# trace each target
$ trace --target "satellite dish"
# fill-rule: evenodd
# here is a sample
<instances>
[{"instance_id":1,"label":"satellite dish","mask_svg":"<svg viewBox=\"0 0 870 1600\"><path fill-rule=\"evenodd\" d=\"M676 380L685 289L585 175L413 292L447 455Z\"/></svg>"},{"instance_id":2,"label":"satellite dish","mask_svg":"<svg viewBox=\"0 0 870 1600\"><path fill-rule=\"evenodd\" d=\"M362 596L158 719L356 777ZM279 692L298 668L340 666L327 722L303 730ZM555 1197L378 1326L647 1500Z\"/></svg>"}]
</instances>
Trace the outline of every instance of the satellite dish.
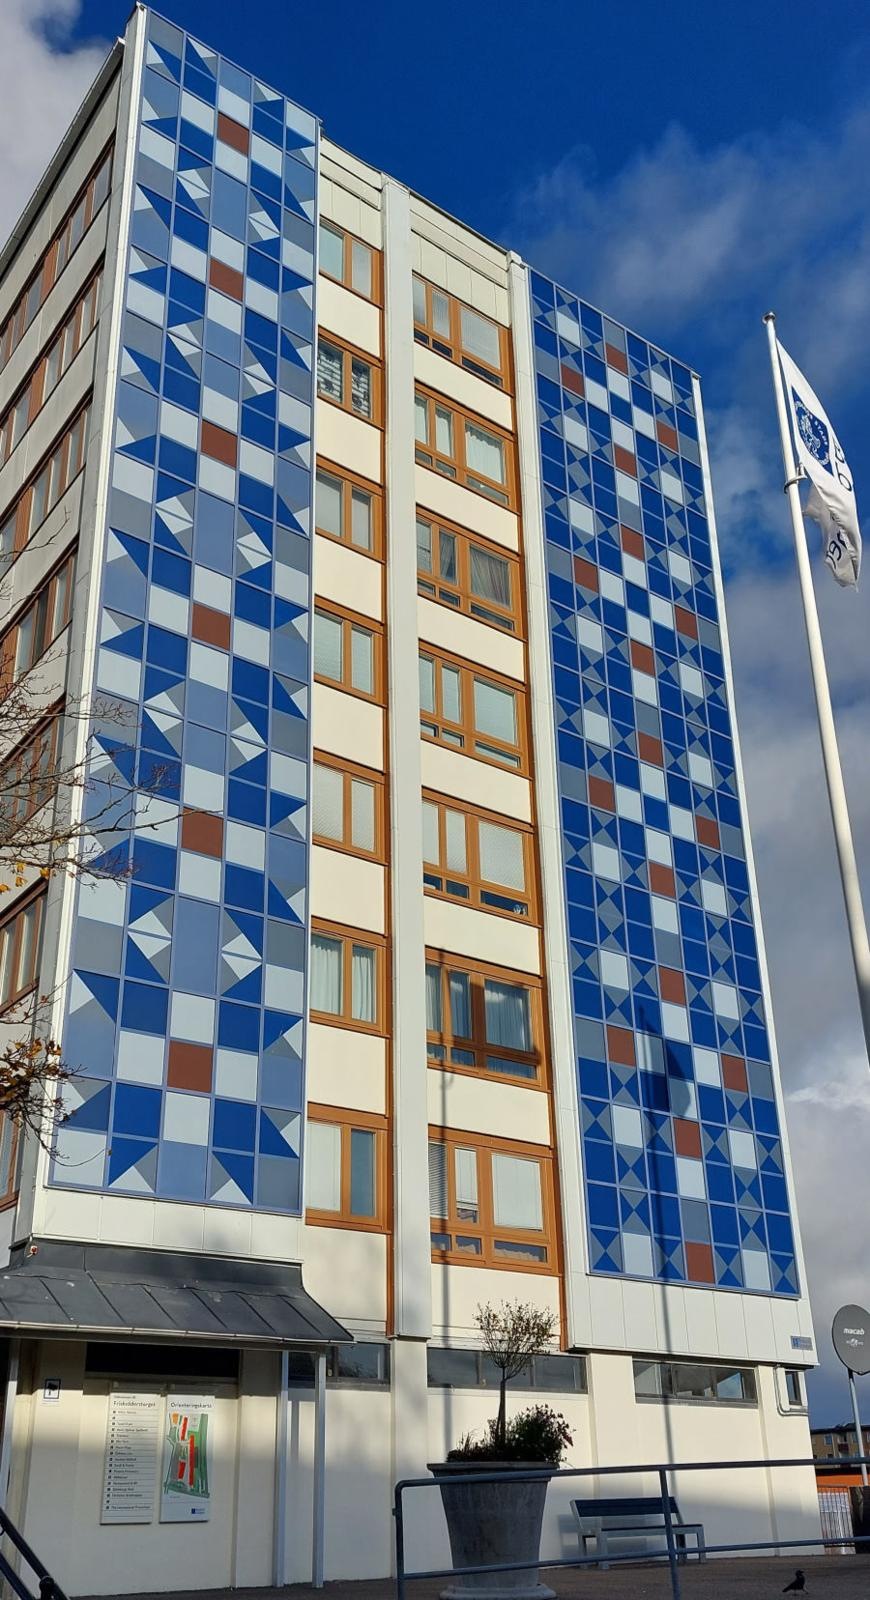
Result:
<instances>
[{"instance_id":1,"label":"satellite dish","mask_svg":"<svg viewBox=\"0 0 870 1600\"><path fill-rule=\"evenodd\" d=\"M860 1306L848 1305L837 1311L833 1320L832 1335L835 1352L843 1364L853 1373L863 1375L870 1373L870 1312Z\"/></svg>"}]
</instances>

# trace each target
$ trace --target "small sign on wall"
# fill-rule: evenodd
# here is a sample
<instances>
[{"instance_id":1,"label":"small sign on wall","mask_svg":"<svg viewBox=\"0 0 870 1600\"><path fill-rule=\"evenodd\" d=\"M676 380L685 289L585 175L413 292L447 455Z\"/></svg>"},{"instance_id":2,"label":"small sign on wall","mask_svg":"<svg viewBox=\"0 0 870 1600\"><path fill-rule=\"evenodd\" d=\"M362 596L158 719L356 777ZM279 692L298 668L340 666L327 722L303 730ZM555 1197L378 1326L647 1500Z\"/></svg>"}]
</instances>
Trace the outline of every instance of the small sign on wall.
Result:
<instances>
[{"instance_id":1,"label":"small sign on wall","mask_svg":"<svg viewBox=\"0 0 870 1600\"><path fill-rule=\"evenodd\" d=\"M46 1378L44 1382L43 1393L42 1398L44 1402L55 1402L59 1401L62 1384L62 1380L58 1378Z\"/></svg>"},{"instance_id":2,"label":"small sign on wall","mask_svg":"<svg viewBox=\"0 0 870 1600\"><path fill-rule=\"evenodd\" d=\"M153 1519L156 1497L160 1429L163 1412L163 1398L159 1393L113 1391L109 1397L103 1495L100 1520L103 1524L150 1523Z\"/></svg>"}]
</instances>

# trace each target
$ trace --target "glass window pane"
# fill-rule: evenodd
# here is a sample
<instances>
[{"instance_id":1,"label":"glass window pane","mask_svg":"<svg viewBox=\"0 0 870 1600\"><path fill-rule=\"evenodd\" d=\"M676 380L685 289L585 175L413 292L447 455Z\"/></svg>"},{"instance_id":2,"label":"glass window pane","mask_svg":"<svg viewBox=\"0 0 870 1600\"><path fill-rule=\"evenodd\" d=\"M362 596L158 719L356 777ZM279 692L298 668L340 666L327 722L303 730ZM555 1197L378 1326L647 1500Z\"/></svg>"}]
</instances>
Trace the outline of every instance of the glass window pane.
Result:
<instances>
[{"instance_id":1,"label":"glass window pane","mask_svg":"<svg viewBox=\"0 0 870 1600\"><path fill-rule=\"evenodd\" d=\"M496 368L500 367L500 351L499 332L497 324L469 307L460 306L460 322L462 346L464 351Z\"/></svg>"},{"instance_id":2,"label":"glass window pane","mask_svg":"<svg viewBox=\"0 0 870 1600\"><path fill-rule=\"evenodd\" d=\"M456 1195L456 1206L457 1218L466 1223L473 1223L479 1221L478 1195L477 1156L475 1150L464 1148L456 1148L454 1152L454 1172Z\"/></svg>"},{"instance_id":3,"label":"glass window pane","mask_svg":"<svg viewBox=\"0 0 870 1600\"><path fill-rule=\"evenodd\" d=\"M315 517L317 527L337 538L342 537L342 485L340 480L322 471L318 471L316 476Z\"/></svg>"},{"instance_id":4,"label":"glass window pane","mask_svg":"<svg viewBox=\"0 0 870 1600\"><path fill-rule=\"evenodd\" d=\"M448 977L450 1013L450 1032L454 1038L472 1038L470 994L470 981L467 973L460 971L450 971Z\"/></svg>"},{"instance_id":5,"label":"glass window pane","mask_svg":"<svg viewBox=\"0 0 870 1600\"><path fill-rule=\"evenodd\" d=\"M505 607L511 607L510 564L505 560L473 544L470 548L470 578L472 594Z\"/></svg>"},{"instance_id":6,"label":"glass window pane","mask_svg":"<svg viewBox=\"0 0 870 1600\"><path fill-rule=\"evenodd\" d=\"M375 789L373 784L363 780L351 779L351 841L356 848L373 852L375 848Z\"/></svg>"},{"instance_id":7,"label":"glass window pane","mask_svg":"<svg viewBox=\"0 0 870 1600\"><path fill-rule=\"evenodd\" d=\"M657 1362L635 1360L633 1364L635 1394L646 1396L659 1396L662 1392L662 1373L661 1364Z\"/></svg>"},{"instance_id":8,"label":"glass window pane","mask_svg":"<svg viewBox=\"0 0 870 1600\"><path fill-rule=\"evenodd\" d=\"M93 209L94 215L108 194L111 165L111 153L108 153L94 178L94 196Z\"/></svg>"},{"instance_id":9,"label":"glass window pane","mask_svg":"<svg viewBox=\"0 0 870 1600\"><path fill-rule=\"evenodd\" d=\"M420 698L421 710L432 714L435 709L435 664L432 658L420 655L419 662Z\"/></svg>"},{"instance_id":10,"label":"glass window pane","mask_svg":"<svg viewBox=\"0 0 870 1600\"><path fill-rule=\"evenodd\" d=\"M342 624L340 619L323 612L315 612L313 641L314 647L314 673L341 683L343 676Z\"/></svg>"},{"instance_id":11,"label":"glass window pane","mask_svg":"<svg viewBox=\"0 0 870 1600\"><path fill-rule=\"evenodd\" d=\"M33 660L34 638L34 627L36 612L35 606L31 606L24 615L18 629L14 670L16 675L28 669Z\"/></svg>"},{"instance_id":12,"label":"glass window pane","mask_svg":"<svg viewBox=\"0 0 870 1600\"><path fill-rule=\"evenodd\" d=\"M513 692L499 687L485 680L475 678L474 683L474 705L475 727L477 731L513 745L517 744L516 703Z\"/></svg>"},{"instance_id":13,"label":"glass window pane","mask_svg":"<svg viewBox=\"0 0 870 1600\"><path fill-rule=\"evenodd\" d=\"M467 870L466 831L466 819L463 813L447 810L445 814L446 826L446 865L449 871L465 874Z\"/></svg>"},{"instance_id":14,"label":"glass window pane","mask_svg":"<svg viewBox=\"0 0 870 1600\"><path fill-rule=\"evenodd\" d=\"M481 878L489 882L523 891L525 887L524 836L515 830L480 820L478 827L478 834Z\"/></svg>"},{"instance_id":15,"label":"glass window pane","mask_svg":"<svg viewBox=\"0 0 870 1600\"><path fill-rule=\"evenodd\" d=\"M307 1205L313 1209L336 1213L341 1211L341 1129L338 1125L311 1121L308 1125L305 1155Z\"/></svg>"},{"instance_id":16,"label":"glass window pane","mask_svg":"<svg viewBox=\"0 0 870 1600\"><path fill-rule=\"evenodd\" d=\"M317 379L318 393L341 402L343 395L343 363L342 352L337 348L320 340L318 345L317 364Z\"/></svg>"},{"instance_id":17,"label":"glass window pane","mask_svg":"<svg viewBox=\"0 0 870 1600\"><path fill-rule=\"evenodd\" d=\"M438 1219L446 1218L448 1214L447 1193L446 1150L443 1144L430 1141L428 1147L428 1164L430 1207L430 1215Z\"/></svg>"},{"instance_id":18,"label":"glass window pane","mask_svg":"<svg viewBox=\"0 0 870 1600\"><path fill-rule=\"evenodd\" d=\"M452 413L437 405L435 411L436 430L435 447L439 453L449 458L453 458L453 420Z\"/></svg>"},{"instance_id":19,"label":"glass window pane","mask_svg":"<svg viewBox=\"0 0 870 1600\"><path fill-rule=\"evenodd\" d=\"M58 338L52 346L47 359L44 389L45 398L51 392L57 383L60 371L60 364L62 344L62 338Z\"/></svg>"},{"instance_id":20,"label":"glass window pane","mask_svg":"<svg viewBox=\"0 0 870 1600\"><path fill-rule=\"evenodd\" d=\"M370 1218L376 1215L375 1150L375 1133L370 1130L353 1128L350 1135L350 1215Z\"/></svg>"},{"instance_id":21,"label":"glass window pane","mask_svg":"<svg viewBox=\"0 0 870 1600\"><path fill-rule=\"evenodd\" d=\"M435 963L426 963L426 995L427 1031L437 1033L442 1033L442 995L441 970Z\"/></svg>"},{"instance_id":22,"label":"glass window pane","mask_svg":"<svg viewBox=\"0 0 870 1600\"><path fill-rule=\"evenodd\" d=\"M321 223L319 266L323 272L342 282L344 275L344 236L342 232L326 223Z\"/></svg>"},{"instance_id":23,"label":"glass window pane","mask_svg":"<svg viewBox=\"0 0 870 1600\"><path fill-rule=\"evenodd\" d=\"M310 1000L311 1008L332 1015L341 1015L343 1008L343 953L341 940L313 932L311 940L311 989Z\"/></svg>"},{"instance_id":24,"label":"glass window pane","mask_svg":"<svg viewBox=\"0 0 870 1600\"><path fill-rule=\"evenodd\" d=\"M459 669L453 667L443 666L441 670L443 710L445 718L454 722L461 722L461 677Z\"/></svg>"},{"instance_id":25,"label":"glass window pane","mask_svg":"<svg viewBox=\"0 0 870 1600\"><path fill-rule=\"evenodd\" d=\"M351 505L351 542L358 548L371 551L373 547L372 506L372 497L365 491L354 488L352 492Z\"/></svg>"},{"instance_id":26,"label":"glass window pane","mask_svg":"<svg viewBox=\"0 0 870 1600\"><path fill-rule=\"evenodd\" d=\"M20 915L20 934L17 969L14 981L15 992L20 992L32 982L35 971L36 939L38 908L36 903L32 903Z\"/></svg>"},{"instance_id":27,"label":"glass window pane","mask_svg":"<svg viewBox=\"0 0 870 1600\"><path fill-rule=\"evenodd\" d=\"M543 1226L540 1169L537 1161L502 1154L492 1153L493 1216L496 1226L541 1231Z\"/></svg>"},{"instance_id":28,"label":"glass window pane","mask_svg":"<svg viewBox=\"0 0 870 1600\"><path fill-rule=\"evenodd\" d=\"M16 513L14 512L5 519L0 528L0 568L3 568L10 563L14 555L14 545Z\"/></svg>"},{"instance_id":29,"label":"glass window pane","mask_svg":"<svg viewBox=\"0 0 870 1600\"><path fill-rule=\"evenodd\" d=\"M439 290L432 289L432 325L435 332L441 337L449 339L450 335L450 304L448 296Z\"/></svg>"},{"instance_id":30,"label":"glass window pane","mask_svg":"<svg viewBox=\"0 0 870 1600\"><path fill-rule=\"evenodd\" d=\"M416 526L417 560L418 568L427 572L432 572L432 538L433 534L432 525L423 519L417 517Z\"/></svg>"},{"instance_id":31,"label":"glass window pane","mask_svg":"<svg viewBox=\"0 0 870 1600\"><path fill-rule=\"evenodd\" d=\"M4 1114L2 1124L2 1133L0 1133L0 1195L5 1195L10 1187L10 1172L12 1145L13 1123L9 1116Z\"/></svg>"},{"instance_id":32,"label":"glass window pane","mask_svg":"<svg viewBox=\"0 0 870 1600\"><path fill-rule=\"evenodd\" d=\"M504 449L502 440L466 420L465 426L466 464L469 471L480 474L503 484L505 480Z\"/></svg>"},{"instance_id":33,"label":"glass window pane","mask_svg":"<svg viewBox=\"0 0 870 1600\"><path fill-rule=\"evenodd\" d=\"M354 1020L373 1024L376 1019L376 952L372 947L354 944L352 951L352 1016Z\"/></svg>"},{"instance_id":34,"label":"glass window pane","mask_svg":"<svg viewBox=\"0 0 870 1600\"><path fill-rule=\"evenodd\" d=\"M342 772L316 762L313 771L312 800L313 833L340 842L344 838L343 808L344 779Z\"/></svg>"},{"instance_id":35,"label":"glass window pane","mask_svg":"<svg viewBox=\"0 0 870 1600\"><path fill-rule=\"evenodd\" d=\"M67 562L58 572L53 588L53 610L50 629L49 640L55 638L65 625L68 617L69 609L70 588L72 576L72 562Z\"/></svg>"},{"instance_id":36,"label":"glass window pane","mask_svg":"<svg viewBox=\"0 0 870 1600\"><path fill-rule=\"evenodd\" d=\"M450 1349L429 1345L427 1351L427 1378L429 1387L452 1387L475 1388L480 1386L477 1352L469 1349Z\"/></svg>"},{"instance_id":37,"label":"glass window pane","mask_svg":"<svg viewBox=\"0 0 870 1600\"><path fill-rule=\"evenodd\" d=\"M366 418L370 418L372 414L372 370L369 364L354 356L351 363L351 400L354 411Z\"/></svg>"},{"instance_id":38,"label":"glass window pane","mask_svg":"<svg viewBox=\"0 0 870 1600\"><path fill-rule=\"evenodd\" d=\"M361 692L369 694L374 694L374 636L367 630L354 625L352 629L351 676L352 686Z\"/></svg>"},{"instance_id":39,"label":"glass window pane","mask_svg":"<svg viewBox=\"0 0 870 1600\"><path fill-rule=\"evenodd\" d=\"M31 535L42 521L47 509L50 466L44 468L33 486L29 520L29 531Z\"/></svg>"},{"instance_id":40,"label":"glass window pane","mask_svg":"<svg viewBox=\"0 0 870 1600\"><path fill-rule=\"evenodd\" d=\"M412 281L413 285L413 314L415 323L425 324L427 319L426 312L426 289L424 281L415 274Z\"/></svg>"},{"instance_id":41,"label":"glass window pane","mask_svg":"<svg viewBox=\"0 0 870 1600\"><path fill-rule=\"evenodd\" d=\"M438 538L439 562L439 575L446 582L455 583L457 579L456 574L456 538L453 534L441 529Z\"/></svg>"},{"instance_id":42,"label":"glass window pane","mask_svg":"<svg viewBox=\"0 0 870 1600\"><path fill-rule=\"evenodd\" d=\"M675 1395L684 1398L715 1399L715 1385L713 1371L710 1367L683 1362L673 1363L672 1373Z\"/></svg>"},{"instance_id":43,"label":"glass window pane","mask_svg":"<svg viewBox=\"0 0 870 1600\"><path fill-rule=\"evenodd\" d=\"M353 240L351 250L351 286L354 290L368 298L372 297L372 252L368 245L360 241Z\"/></svg>"},{"instance_id":44,"label":"glass window pane","mask_svg":"<svg viewBox=\"0 0 870 1600\"><path fill-rule=\"evenodd\" d=\"M528 991L521 986L487 979L484 984L486 1037L488 1044L527 1053L532 1049Z\"/></svg>"},{"instance_id":45,"label":"glass window pane","mask_svg":"<svg viewBox=\"0 0 870 1600\"><path fill-rule=\"evenodd\" d=\"M438 813L438 807L431 802L423 801L423 861L430 864L440 864L440 855Z\"/></svg>"},{"instance_id":46,"label":"glass window pane","mask_svg":"<svg viewBox=\"0 0 870 1600\"><path fill-rule=\"evenodd\" d=\"M429 434L428 429L428 403L423 395L415 394L415 436L418 443L428 445Z\"/></svg>"},{"instance_id":47,"label":"glass window pane","mask_svg":"<svg viewBox=\"0 0 870 1600\"><path fill-rule=\"evenodd\" d=\"M0 931L0 1005L4 1005L8 1002L12 992L12 954L14 943L13 930L14 924L7 923Z\"/></svg>"}]
</instances>

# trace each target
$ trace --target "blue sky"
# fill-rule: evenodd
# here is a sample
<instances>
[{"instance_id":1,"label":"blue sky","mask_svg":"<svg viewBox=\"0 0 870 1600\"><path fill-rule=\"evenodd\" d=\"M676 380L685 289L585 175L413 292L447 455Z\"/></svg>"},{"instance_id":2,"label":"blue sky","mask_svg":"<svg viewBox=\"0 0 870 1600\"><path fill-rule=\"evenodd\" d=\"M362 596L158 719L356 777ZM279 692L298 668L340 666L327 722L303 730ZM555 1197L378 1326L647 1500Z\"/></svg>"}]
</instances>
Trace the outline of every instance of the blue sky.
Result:
<instances>
[{"instance_id":1,"label":"blue sky","mask_svg":"<svg viewBox=\"0 0 870 1600\"><path fill-rule=\"evenodd\" d=\"M259 0L224 6L209 0L165 0L164 12L320 114L328 135L525 257L698 369L704 386L743 748L792 1146L822 1370L811 1382L812 1407L822 1422L848 1413L845 1377L828 1354L831 1313L844 1300L870 1301L866 1237L870 1198L870 1076L863 1050L821 771L781 479L762 312L777 308L782 338L828 407L854 472L865 537L870 533L870 376L870 109L865 95L870 53L870 14L865 1L699 4L694 0L581 1L446 0L422 18L403 1ZM0 233L9 228L112 37L125 27L128 0L3 0L0 10L0 145L9 156L0 178ZM818 587L857 843L870 905L870 786L865 782L870 716L870 579L857 595L840 593L816 562ZM870 1419L870 1380L864 1381L864 1409Z\"/></svg>"}]
</instances>

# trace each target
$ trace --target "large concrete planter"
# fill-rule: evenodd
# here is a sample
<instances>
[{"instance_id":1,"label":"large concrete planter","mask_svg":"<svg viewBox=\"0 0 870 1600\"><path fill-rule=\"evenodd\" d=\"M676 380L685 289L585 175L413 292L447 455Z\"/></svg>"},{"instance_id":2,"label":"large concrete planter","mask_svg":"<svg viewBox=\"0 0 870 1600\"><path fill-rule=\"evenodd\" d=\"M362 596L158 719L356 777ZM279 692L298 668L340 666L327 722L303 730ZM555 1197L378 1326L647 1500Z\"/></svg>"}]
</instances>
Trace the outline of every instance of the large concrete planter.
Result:
<instances>
[{"instance_id":1,"label":"large concrete planter","mask_svg":"<svg viewBox=\"0 0 870 1600\"><path fill-rule=\"evenodd\" d=\"M452 1476L478 1471L482 1474L507 1471L521 1473L549 1471L544 1463L453 1461L428 1465L439 1481L454 1567L485 1565L512 1561L531 1562L538 1560L548 1480L486 1483L449 1483ZM536 1566L512 1572L469 1574L461 1576L442 1592L442 1600L554 1600L554 1592L540 1582Z\"/></svg>"}]
</instances>

